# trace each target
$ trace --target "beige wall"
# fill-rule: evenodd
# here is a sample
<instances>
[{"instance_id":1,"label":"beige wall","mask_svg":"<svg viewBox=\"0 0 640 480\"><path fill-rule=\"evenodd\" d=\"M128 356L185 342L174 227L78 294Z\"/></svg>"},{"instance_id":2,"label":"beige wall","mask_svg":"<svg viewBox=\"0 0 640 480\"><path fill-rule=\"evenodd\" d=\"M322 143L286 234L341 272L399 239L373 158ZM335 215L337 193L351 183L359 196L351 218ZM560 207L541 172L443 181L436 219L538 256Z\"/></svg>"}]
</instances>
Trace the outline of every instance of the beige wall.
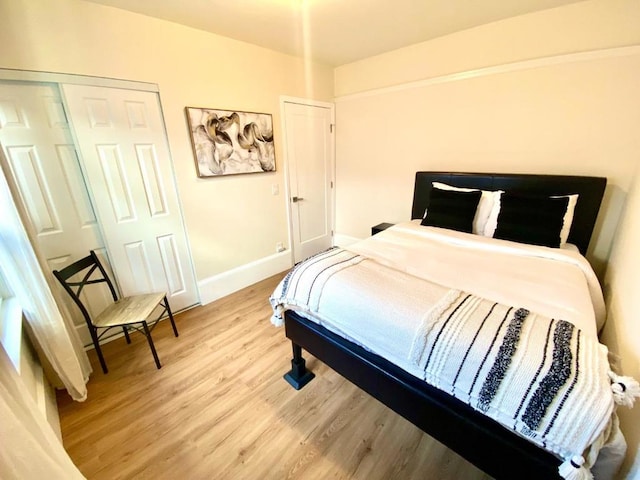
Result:
<instances>
[{"instance_id":1,"label":"beige wall","mask_svg":"<svg viewBox=\"0 0 640 480\"><path fill-rule=\"evenodd\" d=\"M640 92L637 87L640 53L639 47L633 55L550 65L396 90L365 96L343 97L337 100L337 213L336 230L339 234L359 238L367 236L371 226L383 221L395 222L409 219L414 173L418 170L431 170L593 175L608 177L608 186L589 256L598 273L603 272L621 209L638 157L640 142L636 126L640 124Z\"/></svg>"},{"instance_id":2,"label":"beige wall","mask_svg":"<svg viewBox=\"0 0 640 480\"><path fill-rule=\"evenodd\" d=\"M340 236L359 238L366 236L370 226L383 221L406 220L410 212L412 178L416 170L483 171L602 175L610 179L589 256L598 274L603 274L622 205L635 167L640 141L634 126L638 124L640 95L636 87L640 56L640 2L633 0L589 1L500 21L336 68L337 168L337 209L336 230ZM632 50L624 55L602 51L623 47ZM349 208L356 203L367 204L366 210ZM576 58L577 52L590 52L582 58Z\"/></svg>"},{"instance_id":3,"label":"beige wall","mask_svg":"<svg viewBox=\"0 0 640 480\"><path fill-rule=\"evenodd\" d=\"M640 164L625 207L620 227L618 231L605 278L605 296L608 307L608 317L603 334L602 339L620 358L620 372L640 380L640 256L637 251L640 243ZM635 475L640 475L640 404L633 409L623 407L618 410L624 427L626 439L629 445L629 460L626 467L631 469L631 463L635 459L634 471ZM639 478L630 473L627 478Z\"/></svg>"},{"instance_id":4,"label":"beige wall","mask_svg":"<svg viewBox=\"0 0 640 480\"><path fill-rule=\"evenodd\" d=\"M512 62L556 55L638 44L640 40L640 3L636 0L591 0L499 21L421 43L339 67L335 71L335 90L338 97L349 94L392 85L495 65L502 65Z\"/></svg>"},{"instance_id":5,"label":"beige wall","mask_svg":"<svg viewBox=\"0 0 640 480\"><path fill-rule=\"evenodd\" d=\"M156 83L159 87L173 162L193 256L197 279L201 280L274 254L277 241L289 245L284 190L284 168L279 101L280 94L329 101L333 95L333 70L320 65L306 65L302 60L266 49L163 21L117 9L77 0L12 0L0 2L0 68L22 69L98 76ZM197 179L184 113L184 106L207 107L272 113L274 123L277 172L206 179ZM281 195L271 195L271 184L279 184Z\"/></svg>"},{"instance_id":6,"label":"beige wall","mask_svg":"<svg viewBox=\"0 0 640 480\"><path fill-rule=\"evenodd\" d=\"M612 349L623 356L623 367L628 374L638 376L639 332L637 317L638 256L630 244L640 245L640 193L633 193L626 215L621 217L640 159L640 76L640 2L633 0L601 0L583 2L490 24L336 68L335 75L337 133L336 154L336 229L339 240L349 241L368 236L371 226L383 221L395 222L409 219L414 175L416 170L483 171L591 175L606 176L609 183L588 257L603 279L619 222L623 231L607 277L611 312L606 336ZM622 426L630 445L625 471L640 469L640 406L632 412L622 412ZM478 72L483 66L496 68Z\"/></svg>"}]
</instances>

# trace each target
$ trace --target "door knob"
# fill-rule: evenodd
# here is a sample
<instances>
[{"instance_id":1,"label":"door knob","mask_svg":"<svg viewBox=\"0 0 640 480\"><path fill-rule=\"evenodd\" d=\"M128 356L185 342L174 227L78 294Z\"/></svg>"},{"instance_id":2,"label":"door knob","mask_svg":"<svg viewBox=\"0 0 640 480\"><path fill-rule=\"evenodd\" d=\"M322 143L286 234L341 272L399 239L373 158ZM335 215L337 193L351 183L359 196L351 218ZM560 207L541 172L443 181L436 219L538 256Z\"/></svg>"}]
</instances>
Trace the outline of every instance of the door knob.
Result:
<instances>
[{"instance_id":1,"label":"door knob","mask_svg":"<svg viewBox=\"0 0 640 480\"><path fill-rule=\"evenodd\" d=\"M295 203L299 202L300 201L304 200L304 198L295 196L293 197L292 198L292 202Z\"/></svg>"}]
</instances>

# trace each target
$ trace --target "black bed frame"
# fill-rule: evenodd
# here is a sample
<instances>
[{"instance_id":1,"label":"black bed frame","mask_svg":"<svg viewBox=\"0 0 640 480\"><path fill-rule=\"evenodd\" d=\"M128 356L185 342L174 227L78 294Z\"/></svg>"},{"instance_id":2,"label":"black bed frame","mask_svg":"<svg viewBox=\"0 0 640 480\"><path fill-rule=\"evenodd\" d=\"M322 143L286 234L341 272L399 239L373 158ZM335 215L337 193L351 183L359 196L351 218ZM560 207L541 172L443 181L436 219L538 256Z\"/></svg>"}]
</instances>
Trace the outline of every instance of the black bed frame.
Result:
<instances>
[{"instance_id":1,"label":"black bed frame","mask_svg":"<svg viewBox=\"0 0 640 480\"><path fill-rule=\"evenodd\" d=\"M314 377L313 373L306 369L302 352L303 348L356 385L496 479L557 479L561 460L453 397L429 385L382 358L352 343L291 311L285 311L286 336L292 341L293 349L292 369L284 376L296 389L300 389ZM412 218L422 218L428 200L432 181L438 181L461 187L514 191L552 195L579 194L569 239L585 255L590 240L606 184L606 178L592 177L541 175L430 172L416 172Z\"/></svg>"}]
</instances>

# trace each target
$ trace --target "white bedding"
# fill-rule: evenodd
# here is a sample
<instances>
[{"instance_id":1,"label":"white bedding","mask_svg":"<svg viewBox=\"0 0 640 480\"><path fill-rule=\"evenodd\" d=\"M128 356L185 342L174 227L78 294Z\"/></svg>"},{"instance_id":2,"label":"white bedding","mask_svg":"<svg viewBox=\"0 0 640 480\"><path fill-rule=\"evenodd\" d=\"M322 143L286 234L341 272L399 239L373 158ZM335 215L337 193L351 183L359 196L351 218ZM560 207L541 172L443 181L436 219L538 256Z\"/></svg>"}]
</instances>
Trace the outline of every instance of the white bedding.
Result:
<instances>
[{"instance_id":1,"label":"white bedding","mask_svg":"<svg viewBox=\"0 0 640 480\"><path fill-rule=\"evenodd\" d=\"M368 257L399 270L450 288L456 288L501 303L520 306L553 318L561 317L586 332L596 336L605 319L605 307L600 285L588 261L579 253L571 250L542 247L518 243L432 227L425 227L413 222L406 222L392 227L378 234L345 248L351 251Z\"/></svg>"},{"instance_id":2,"label":"white bedding","mask_svg":"<svg viewBox=\"0 0 640 480\"><path fill-rule=\"evenodd\" d=\"M532 246L431 227L424 227L412 222L396 225L376 235L348 247L322 254L323 261L311 261L292 271L276 290L271 300L275 313L274 324L280 323L284 309L293 309L330 330L382 356L419 378L424 378L423 367L411 356L418 333L434 314L434 309L463 291L501 304L525 308L545 317L565 320L573 324L597 344L597 331L605 316L602 293L594 273L585 258L575 251ZM587 464L592 465L598 452L596 448L589 456ZM611 414L604 405L601 421L605 421ZM568 451L557 452L566 459ZM330 267L326 257L332 257Z\"/></svg>"}]
</instances>

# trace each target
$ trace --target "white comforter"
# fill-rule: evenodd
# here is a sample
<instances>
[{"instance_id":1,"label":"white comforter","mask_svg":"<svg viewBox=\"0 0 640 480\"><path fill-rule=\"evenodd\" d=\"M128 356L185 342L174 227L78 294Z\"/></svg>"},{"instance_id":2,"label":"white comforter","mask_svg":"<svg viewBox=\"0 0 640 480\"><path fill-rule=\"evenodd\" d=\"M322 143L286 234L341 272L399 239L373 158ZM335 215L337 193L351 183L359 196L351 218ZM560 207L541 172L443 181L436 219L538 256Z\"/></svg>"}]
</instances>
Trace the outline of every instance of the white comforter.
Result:
<instances>
[{"instance_id":1,"label":"white comforter","mask_svg":"<svg viewBox=\"0 0 640 480\"><path fill-rule=\"evenodd\" d=\"M598 281L588 261L579 252L522 244L432 227L424 227L413 221L396 225L367 239L347 247L350 251L366 256L393 268L447 287L459 289L501 303L520 306L553 318L559 317L571 322L586 333L596 336L605 319L605 309L602 292Z\"/></svg>"},{"instance_id":2,"label":"white comforter","mask_svg":"<svg viewBox=\"0 0 640 480\"><path fill-rule=\"evenodd\" d=\"M363 241L323 255L323 260L306 262L283 280L271 298L275 313L273 323L280 324L284 309L293 309L340 335L386 358L419 378L424 378L423 365L416 361L416 342L421 341L420 333L438 305L447 305L447 297L463 291L501 304L522 307L549 318L566 320L577 327L597 344L597 329L604 319L604 303L598 282L588 262L577 252L525 245L430 227L409 222L397 225ZM600 431L599 446L588 455L587 464L592 465L605 434L602 423L612 414L605 405L599 425L593 433ZM556 452L566 459L568 451L562 449Z\"/></svg>"},{"instance_id":3,"label":"white comforter","mask_svg":"<svg viewBox=\"0 0 640 480\"><path fill-rule=\"evenodd\" d=\"M345 269L324 284L320 296L302 300L292 297L278 299L278 289L272 298L276 312L281 308L276 302L284 302L284 308L293 309L349 340L382 356L416 376L422 377L422 372L406 353L415 341L416 333L425 316L453 289L470 293L502 304L523 307L542 315L571 322L585 333L597 339L597 330L605 317L604 301L598 281L586 259L576 252L522 244L432 227L426 227L414 222L405 222L394 226L378 234L344 248L357 256L358 269ZM277 313L272 322L277 325L280 321ZM392 318L393 328L388 327Z\"/></svg>"}]
</instances>

